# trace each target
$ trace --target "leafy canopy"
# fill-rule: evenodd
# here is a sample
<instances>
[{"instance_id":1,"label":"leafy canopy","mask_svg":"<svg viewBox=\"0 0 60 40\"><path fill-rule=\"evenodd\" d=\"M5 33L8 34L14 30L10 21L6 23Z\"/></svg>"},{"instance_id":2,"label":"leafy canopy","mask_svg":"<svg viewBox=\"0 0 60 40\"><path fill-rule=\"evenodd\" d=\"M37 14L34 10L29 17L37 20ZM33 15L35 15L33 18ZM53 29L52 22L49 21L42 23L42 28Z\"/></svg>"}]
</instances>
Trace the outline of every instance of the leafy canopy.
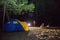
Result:
<instances>
[{"instance_id":1,"label":"leafy canopy","mask_svg":"<svg viewBox=\"0 0 60 40\"><path fill-rule=\"evenodd\" d=\"M35 7L33 3L29 4L28 5L28 0L0 0L0 5L5 5L7 10L13 11L13 12L17 14L21 14L22 11L25 10L23 11L28 11L33 12Z\"/></svg>"}]
</instances>

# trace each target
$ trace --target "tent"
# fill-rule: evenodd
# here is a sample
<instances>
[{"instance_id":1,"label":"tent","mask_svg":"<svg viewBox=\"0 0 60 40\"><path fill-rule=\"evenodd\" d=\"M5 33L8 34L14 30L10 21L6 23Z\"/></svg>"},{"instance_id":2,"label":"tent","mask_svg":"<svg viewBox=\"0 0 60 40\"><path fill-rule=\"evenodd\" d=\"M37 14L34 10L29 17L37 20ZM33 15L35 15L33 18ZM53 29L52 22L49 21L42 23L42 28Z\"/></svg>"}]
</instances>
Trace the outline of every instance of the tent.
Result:
<instances>
[{"instance_id":1,"label":"tent","mask_svg":"<svg viewBox=\"0 0 60 40\"><path fill-rule=\"evenodd\" d=\"M15 19L11 19L6 23L5 24L3 30L7 32L18 31L28 31L28 27L26 22L20 22L19 20Z\"/></svg>"}]
</instances>

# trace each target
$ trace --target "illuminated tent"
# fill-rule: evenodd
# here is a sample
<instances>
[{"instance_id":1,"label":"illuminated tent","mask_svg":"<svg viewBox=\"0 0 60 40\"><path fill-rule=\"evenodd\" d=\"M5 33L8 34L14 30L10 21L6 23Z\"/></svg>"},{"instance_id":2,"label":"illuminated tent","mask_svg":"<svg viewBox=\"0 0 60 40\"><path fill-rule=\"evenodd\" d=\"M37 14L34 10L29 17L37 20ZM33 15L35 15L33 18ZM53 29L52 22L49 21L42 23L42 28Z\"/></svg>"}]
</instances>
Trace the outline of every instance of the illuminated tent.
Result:
<instances>
[{"instance_id":1,"label":"illuminated tent","mask_svg":"<svg viewBox=\"0 0 60 40\"><path fill-rule=\"evenodd\" d=\"M3 27L4 31L8 32L17 31L28 31L28 27L26 22L20 22L19 20L15 19L10 19L6 24L5 22L4 29Z\"/></svg>"}]
</instances>

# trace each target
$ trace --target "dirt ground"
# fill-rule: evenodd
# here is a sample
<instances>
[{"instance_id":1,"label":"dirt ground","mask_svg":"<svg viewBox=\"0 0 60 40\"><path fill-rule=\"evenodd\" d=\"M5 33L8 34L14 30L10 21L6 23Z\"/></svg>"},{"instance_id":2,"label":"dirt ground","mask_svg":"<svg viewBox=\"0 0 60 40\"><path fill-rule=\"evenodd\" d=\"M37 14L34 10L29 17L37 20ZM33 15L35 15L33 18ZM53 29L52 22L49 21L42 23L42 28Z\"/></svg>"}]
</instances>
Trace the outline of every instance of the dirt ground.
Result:
<instances>
[{"instance_id":1,"label":"dirt ground","mask_svg":"<svg viewBox=\"0 0 60 40\"><path fill-rule=\"evenodd\" d=\"M22 31L16 32L9 32L11 33L5 32L1 32L0 35L0 40L60 40L60 30L59 29L55 30L57 29L40 29L40 27L31 27L28 29L31 29L27 32L20 32Z\"/></svg>"}]
</instances>

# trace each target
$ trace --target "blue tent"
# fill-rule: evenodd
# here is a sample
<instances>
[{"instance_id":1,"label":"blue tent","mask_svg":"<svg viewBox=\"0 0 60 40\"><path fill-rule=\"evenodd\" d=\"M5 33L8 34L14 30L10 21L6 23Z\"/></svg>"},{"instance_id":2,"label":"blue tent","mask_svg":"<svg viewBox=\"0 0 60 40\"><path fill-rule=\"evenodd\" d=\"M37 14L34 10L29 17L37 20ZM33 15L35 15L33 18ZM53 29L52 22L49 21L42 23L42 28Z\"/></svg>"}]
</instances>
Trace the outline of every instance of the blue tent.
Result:
<instances>
[{"instance_id":1,"label":"blue tent","mask_svg":"<svg viewBox=\"0 0 60 40\"><path fill-rule=\"evenodd\" d=\"M4 31L9 32L13 31L17 31L21 30L24 31L24 29L18 20L14 19L10 19L6 24L5 22L4 29L3 27Z\"/></svg>"}]
</instances>

